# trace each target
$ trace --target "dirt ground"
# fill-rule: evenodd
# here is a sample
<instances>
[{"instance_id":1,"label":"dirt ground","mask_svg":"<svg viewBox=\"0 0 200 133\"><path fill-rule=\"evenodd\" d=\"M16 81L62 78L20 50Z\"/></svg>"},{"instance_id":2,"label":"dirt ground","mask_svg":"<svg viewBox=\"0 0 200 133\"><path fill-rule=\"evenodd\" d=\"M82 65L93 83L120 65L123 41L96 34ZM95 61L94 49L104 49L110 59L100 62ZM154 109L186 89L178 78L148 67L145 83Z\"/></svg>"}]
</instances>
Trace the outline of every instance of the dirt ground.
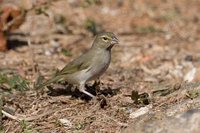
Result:
<instances>
[{"instance_id":1,"label":"dirt ground","mask_svg":"<svg viewBox=\"0 0 200 133\"><path fill-rule=\"evenodd\" d=\"M67 133L90 133L94 132L99 133L126 132L128 128L138 122L144 123L148 120L152 121L159 120L184 112L190 109L200 109L199 98L200 90L199 86L200 74L200 0L154 0L150 1L142 0L129 0L125 1L119 0L114 1L100 0L22 0L18 1L10 0L4 0L1 5L1 9L4 5L9 3L18 7L24 12L22 24L17 28L6 33L8 50L0 53L0 93L2 94L3 104L2 108L10 115L4 115L0 120L2 124L2 128L0 132L7 133ZM92 85L94 82L88 83L87 87L90 92L97 95L97 99L91 99L77 91L74 92L65 88L65 83L55 84L50 87L37 90L34 88L34 84L41 75L48 79L56 70L64 67L67 63L86 51L91 46L95 33L106 31L114 32L120 40L120 44L115 46L112 50L112 61L106 73L102 76L100 85Z\"/></svg>"}]
</instances>

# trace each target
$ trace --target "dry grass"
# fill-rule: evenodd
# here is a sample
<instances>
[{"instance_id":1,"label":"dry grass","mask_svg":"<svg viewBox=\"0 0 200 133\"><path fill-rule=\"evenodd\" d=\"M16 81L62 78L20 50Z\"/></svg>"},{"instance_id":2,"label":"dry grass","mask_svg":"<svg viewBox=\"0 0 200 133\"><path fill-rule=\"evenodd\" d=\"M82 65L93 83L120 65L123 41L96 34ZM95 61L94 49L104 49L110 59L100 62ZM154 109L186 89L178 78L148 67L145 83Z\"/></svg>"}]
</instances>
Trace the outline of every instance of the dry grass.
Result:
<instances>
[{"instance_id":1,"label":"dry grass","mask_svg":"<svg viewBox=\"0 0 200 133\"><path fill-rule=\"evenodd\" d=\"M12 48L8 51L4 53L0 53L0 67L1 73L5 73L9 79L15 74L19 75L22 79L28 81L28 88L24 91L17 91L17 89L5 82L0 85L0 92L4 92L4 102L3 109L12 116L16 117L16 120L5 116L0 120L3 124L3 132L22 132L26 133L39 132L45 133L54 132L120 132L124 129L131 123L137 122L138 119L130 119L129 114L146 105L142 104L136 104L130 97L133 90L143 93L152 94L155 90L159 90L156 96L149 96L152 107L148 113L157 115L156 120L160 116L165 117L178 104L186 102L199 96L200 93L192 90L199 90L195 82L199 80L199 52L200 48L199 27L199 1L195 0L172 1L168 0L164 1L156 0L149 2L143 0L139 1L119 1L115 3L104 0L100 3L96 2L92 0L88 3L84 1L66 1L62 0L52 1L44 1L37 4L27 12L25 21L20 28L9 34L18 33L22 33L26 36L18 35L10 35L9 38ZM112 62L108 70L101 78L100 90L96 89L100 98L89 100L79 92L72 92L68 90L61 90L54 92L47 89L39 90L34 90L33 85L39 75L43 75L46 79L57 70L55 69L61 69L65 64L85 51L90 47L93 36L97 31L111 31L116 33L120 40L120 44L113 49L112 53ZM196 68L197 71L192 83L188 84L183 80L185 76L192 68ZM198 106L193 103L188 103L187 107L184 105L176 111L179 112L184 111L189 108L194 108ZM181 86L177 89L174 85L178 83ZM63 118L68 124L62 124ZM6 92L9 87L12 93ZM152 116L144 116L150 119ZM29 44L26 40L30 40Z\"/></svg>"}]
</instances>

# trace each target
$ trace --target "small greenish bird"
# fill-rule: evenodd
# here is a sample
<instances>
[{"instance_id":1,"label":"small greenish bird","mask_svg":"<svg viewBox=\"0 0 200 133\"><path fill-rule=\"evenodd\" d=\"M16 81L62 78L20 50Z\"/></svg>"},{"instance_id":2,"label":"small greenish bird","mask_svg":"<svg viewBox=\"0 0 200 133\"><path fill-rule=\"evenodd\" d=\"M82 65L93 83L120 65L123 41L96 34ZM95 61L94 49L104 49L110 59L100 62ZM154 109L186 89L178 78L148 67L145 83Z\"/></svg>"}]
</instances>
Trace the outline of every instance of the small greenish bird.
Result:
<instances>
[{"instance_id":1,"label":"small greenish bird","mask_svg":"<svg viewBox=\"0 0 200 133\"><path fill-rule=\"evenodd\" d=\"M109 65L111 60L111 50L113 46L119 42L116 36L111 32L104 32L97 35L96 35L95 39L91 47L88 51L72 61L68 64L61 70L56 73L55 76L45 82L37 87L35 88L40 88L48 85L52 83L62 81L66 81L71 84L75 84L79 85L79 91L93 98L95 96L85 90L85 84L87 81L94 80L98 78L105 72Z\"/></svg>"}]
</instances>

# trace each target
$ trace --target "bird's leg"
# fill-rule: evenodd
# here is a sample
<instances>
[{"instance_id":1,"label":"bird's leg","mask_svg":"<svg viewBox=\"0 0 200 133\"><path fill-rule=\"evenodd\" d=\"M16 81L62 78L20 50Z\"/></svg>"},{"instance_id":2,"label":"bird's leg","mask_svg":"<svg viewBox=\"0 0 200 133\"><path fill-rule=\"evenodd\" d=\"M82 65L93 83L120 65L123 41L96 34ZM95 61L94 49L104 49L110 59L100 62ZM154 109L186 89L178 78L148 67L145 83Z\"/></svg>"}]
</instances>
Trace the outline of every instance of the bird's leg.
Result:
<instances>
[{"instance_id":1,"label":"bird's leg","mask_svg":"<svg viewBox=\"0 0 200 133\"><path fill-rule=\"evenodd\" d=\"M100 85L101 81L100 83L100 78L97 78L94 83L94 86L99 85Z\"/></svg>"},{"instance_id":2,"label":"bird's leg","mask_svg":"<svg viewBox=\"0 0 200 133\"><path fill-rule=\"evenodd\" d=\"M95 81L93 85L92 84L93 89L94 87L97 94L98 93L100 92L100 78L96 78L98 79L95 79Z\"/></svg>"},{"instance_id":3,"label":"bird's leg","mask_svg":"<svg viewBox=\"0 0 200 133\"><path fill-rule=\"evenodd\" d=\"M81 83L79 87L79 91L93 98L95 97L95 96L85 90L85 83Z\"/></svg>"}]
</instances>

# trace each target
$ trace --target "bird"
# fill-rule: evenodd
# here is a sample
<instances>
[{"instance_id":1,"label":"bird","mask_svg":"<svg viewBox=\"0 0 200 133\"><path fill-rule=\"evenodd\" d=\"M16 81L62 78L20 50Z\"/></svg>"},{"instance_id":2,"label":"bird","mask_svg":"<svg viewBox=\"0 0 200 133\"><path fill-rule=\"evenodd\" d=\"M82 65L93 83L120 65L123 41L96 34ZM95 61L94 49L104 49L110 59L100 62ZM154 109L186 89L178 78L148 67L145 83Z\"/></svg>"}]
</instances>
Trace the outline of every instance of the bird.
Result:
<instances>
[{"instance_id":1,"label":"bird","mask_svg":"<svg viewBox=\"0 0 200 133\"><path fill-rule=\"evenodd\" d=\"M111 32L101 32L103 33L99 33L96 35L91 47L84 53L70 62L62 69L56 72L56 74L51 78L37 87L37 89L40 88L44 87L56 82L62 81L66 81L71 84L75 84L79 86L78 87L79 91L91 97L92 98L96 97L95 96L88 92L85 88L85 84L89 81L99 79L99 78L107 69L108 68L111 61L111 49L112 49L114 45L119 43L119 41L115 34Z\"/></svg>"}]
</instances>

